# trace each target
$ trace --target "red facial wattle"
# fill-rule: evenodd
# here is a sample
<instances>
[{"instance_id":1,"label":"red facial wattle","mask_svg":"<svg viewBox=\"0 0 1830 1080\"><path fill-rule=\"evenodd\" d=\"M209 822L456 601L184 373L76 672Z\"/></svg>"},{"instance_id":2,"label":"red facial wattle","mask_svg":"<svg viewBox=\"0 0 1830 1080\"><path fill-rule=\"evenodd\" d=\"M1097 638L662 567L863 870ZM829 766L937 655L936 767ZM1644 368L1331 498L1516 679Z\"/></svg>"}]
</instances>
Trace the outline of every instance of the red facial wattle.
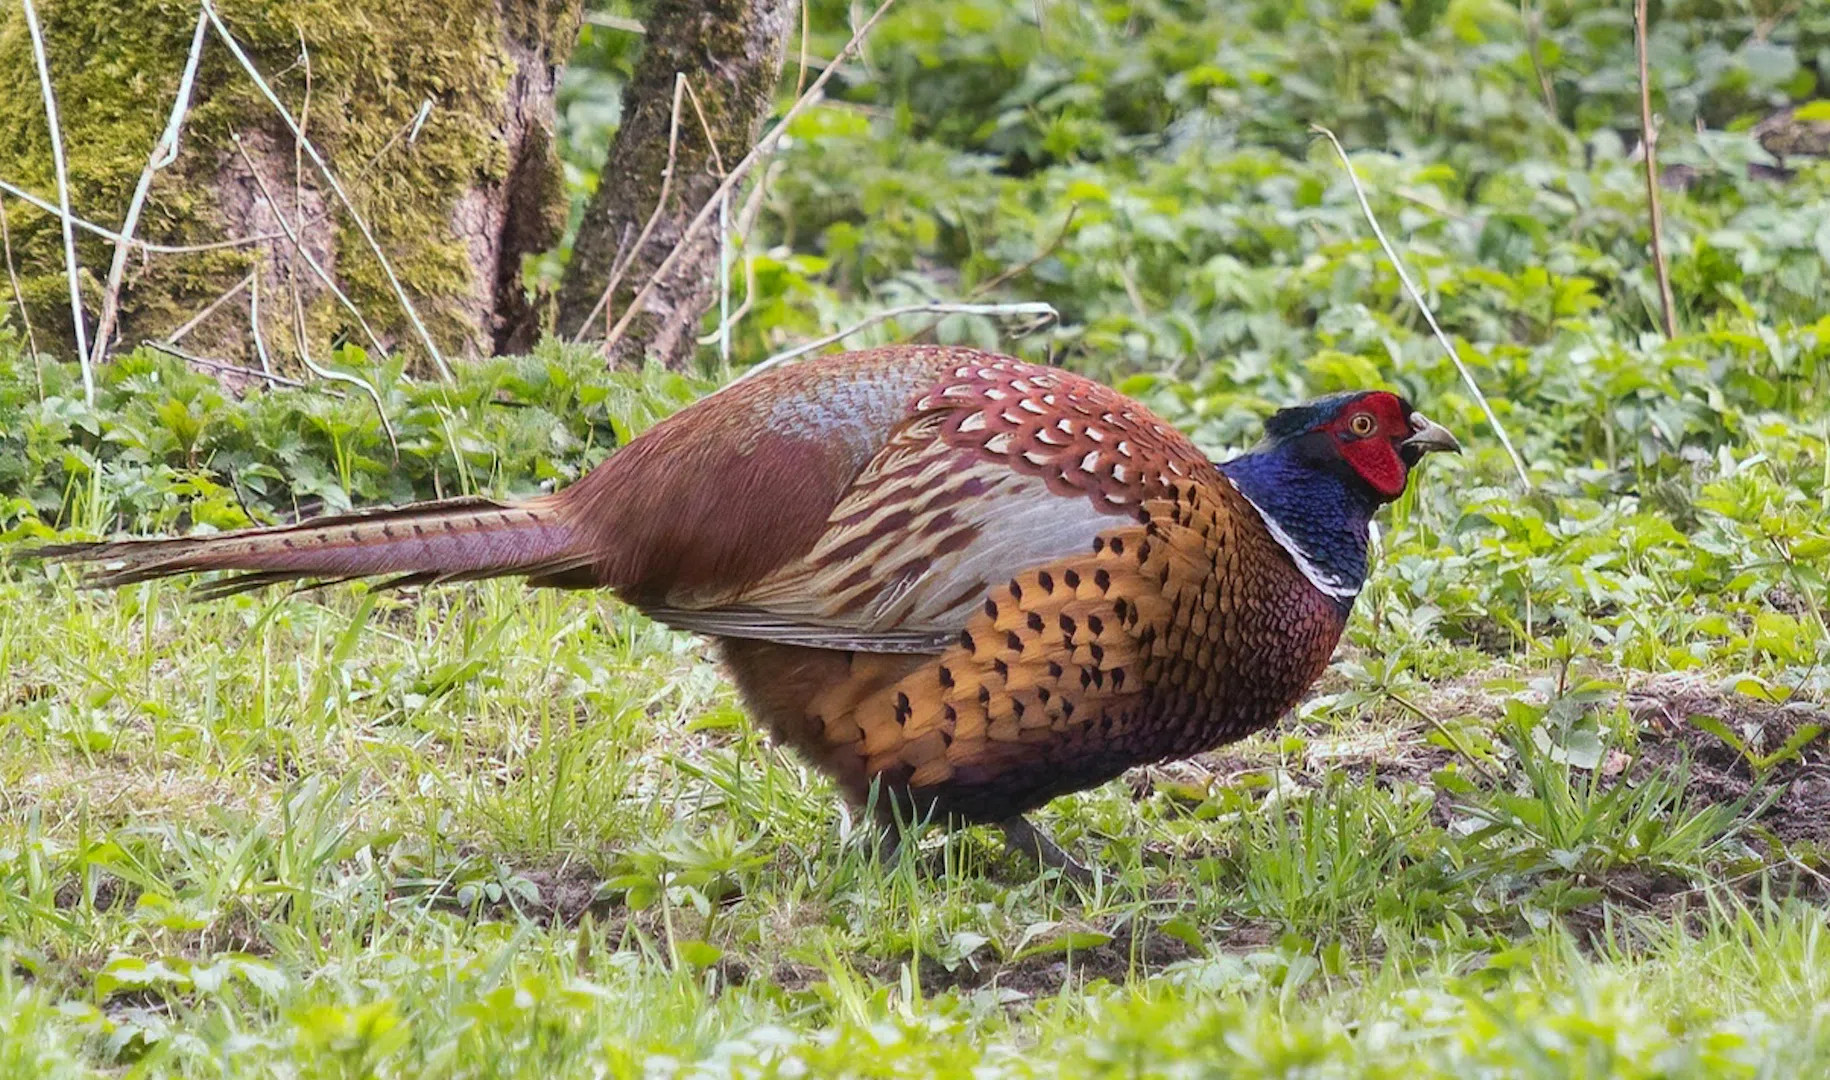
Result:
<instances>
[{"instance_id":1,"label":"red facial wattle","mask_svg":"<svg viewBox=\"0 0 1830 1080\"><path fill-rule=\"evenodd\" d=\"M1329 427L1338 442L1341 455L1356 472L1376 493L1387 499L1394 499L1403 492L1407 479L1407 469L1398 452L1397 443L1411 432L1406 407L1397 396L1387 392L1373 392L1360 397L1342 411Z\"/></svg>"},{"instance_id":2,"label":"red facial wattle","mask_svg":"<svg viewBox=\"0 0 1830 1080\"><path fill-rule=\"evenodd\" d=\"M1395 498L1403 492L1406 483L1407 471L1391 439L1379 432L1371 436L1352 440L1342 445L1342 455L1368 485L1385 498Z\"/></svg>"}]
</instances>

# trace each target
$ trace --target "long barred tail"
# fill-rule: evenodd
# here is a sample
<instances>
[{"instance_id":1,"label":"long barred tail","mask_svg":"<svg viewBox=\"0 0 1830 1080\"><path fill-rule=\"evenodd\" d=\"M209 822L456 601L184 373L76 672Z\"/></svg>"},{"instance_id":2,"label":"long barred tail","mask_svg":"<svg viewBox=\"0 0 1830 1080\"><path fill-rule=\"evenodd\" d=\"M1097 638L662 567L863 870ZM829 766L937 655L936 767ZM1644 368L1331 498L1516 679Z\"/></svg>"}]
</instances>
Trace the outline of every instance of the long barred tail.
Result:
<instances>
[{"instance_id":1,"label":"long barred tail","mask_svg":"<svg viewBox=\"0 0 1830 1080\"><path fill-rule=\"evenodd\" d=\"M521 575L545 584L568 584L591 562L554 499L547 497L520 503L503 503L481 498L457 498L315 518L290 525L174 539L135 539L45 546L31 553L48 559L91 564L85 583L99 587L117 587L149 580L203 571L243 571L239 575L216 580L198 589L206 597L222 596L285 581L306 580L325 583L392 574L391 586Z\"/></svg>"}]
</instances>

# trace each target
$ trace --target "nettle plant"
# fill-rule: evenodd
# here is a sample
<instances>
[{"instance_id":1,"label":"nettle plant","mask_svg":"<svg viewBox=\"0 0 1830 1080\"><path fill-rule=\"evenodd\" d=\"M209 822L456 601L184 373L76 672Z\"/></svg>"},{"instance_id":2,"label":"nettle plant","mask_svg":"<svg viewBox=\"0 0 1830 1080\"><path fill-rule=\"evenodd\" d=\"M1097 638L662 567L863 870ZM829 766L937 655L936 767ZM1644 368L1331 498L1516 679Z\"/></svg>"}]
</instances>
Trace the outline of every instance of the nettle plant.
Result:
<instances>
[{"instance_id":1,"label":"nettle plant","mask_svg":"<svg viewBox=\"0 0 1830 1080\"><path fill-rule=\"evenodd\" d=\"M101 368L96 408L84 405L74 365L25 357L16 341L0 345L0 535L44 534L50 528L166 530L191 522L223 529L278 520L314 508L333 509L479 491L524 491L573 479L655 420L704 392L706 383L662 370L605 374L598 359L581 350L544 347L532 356L467 366L451 384L408 381L398 359L371 360L358 349L344 349L336 362L375 388L381 411L367 395L340 384L250 391L239 398L176 360L143 349Z\"/></svg>"}]
</instances>

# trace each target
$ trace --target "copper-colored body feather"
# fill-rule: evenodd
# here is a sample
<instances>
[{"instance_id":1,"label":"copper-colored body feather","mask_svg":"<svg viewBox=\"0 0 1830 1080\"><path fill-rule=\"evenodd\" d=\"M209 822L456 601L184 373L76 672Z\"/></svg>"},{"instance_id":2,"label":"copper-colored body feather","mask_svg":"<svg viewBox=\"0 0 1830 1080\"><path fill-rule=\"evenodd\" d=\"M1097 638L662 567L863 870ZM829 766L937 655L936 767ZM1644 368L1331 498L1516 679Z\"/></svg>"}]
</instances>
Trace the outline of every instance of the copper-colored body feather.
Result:
<instances>
[{"instance_id":1,"label":"copper-colored body feather","mask_svg":"<svg viewBox=\"0 0 1830 1080\"><path fill-rule=\"evenodd\" d=\"M1197 752L1265 726L1290 707L1324 667L1343 627L1344 609L1313 587L1244 496L1187 440L1134 401L1078 375L960 348L897 347L809 361L745 379L659 424L566 491L517 504L456 500L207 537L62 546L52 554L104 564L95 581L110 586L200 570L244 571L214 591L285 580L387 575L408 583L519 574L540 585L608 588L662 621L714 637L754 715L862 802L878 780L890 806L996 822L1146 762Z\"/></svg>"}]
</instances>

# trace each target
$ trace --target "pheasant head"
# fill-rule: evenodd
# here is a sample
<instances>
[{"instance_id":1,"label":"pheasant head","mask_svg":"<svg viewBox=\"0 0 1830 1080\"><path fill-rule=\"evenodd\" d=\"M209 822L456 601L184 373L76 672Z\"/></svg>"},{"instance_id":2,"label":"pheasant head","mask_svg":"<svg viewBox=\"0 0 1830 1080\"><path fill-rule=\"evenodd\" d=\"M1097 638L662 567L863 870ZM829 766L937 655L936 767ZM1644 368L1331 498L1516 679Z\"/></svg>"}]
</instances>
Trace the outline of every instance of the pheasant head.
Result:
<instances>
[{"instance_id":1,"label":"pheasant head","mask_svg":"<svg viewBox=\"0 0 1830 1080\"><path fill-rule=\"evenodd\" d=\"M1261 514L1268 528L1312 584L1345 608L1350 607L1366 577L1369 526L1376 509L1402 495L1411 471L1427 452L1461 450L1451 432L1426 418L1398 395L1380 390L1334 395L1278 411L1266 424L1266 437L1258 447L1219 466L1221 471Z\"/></svg>"}]
</instances>

